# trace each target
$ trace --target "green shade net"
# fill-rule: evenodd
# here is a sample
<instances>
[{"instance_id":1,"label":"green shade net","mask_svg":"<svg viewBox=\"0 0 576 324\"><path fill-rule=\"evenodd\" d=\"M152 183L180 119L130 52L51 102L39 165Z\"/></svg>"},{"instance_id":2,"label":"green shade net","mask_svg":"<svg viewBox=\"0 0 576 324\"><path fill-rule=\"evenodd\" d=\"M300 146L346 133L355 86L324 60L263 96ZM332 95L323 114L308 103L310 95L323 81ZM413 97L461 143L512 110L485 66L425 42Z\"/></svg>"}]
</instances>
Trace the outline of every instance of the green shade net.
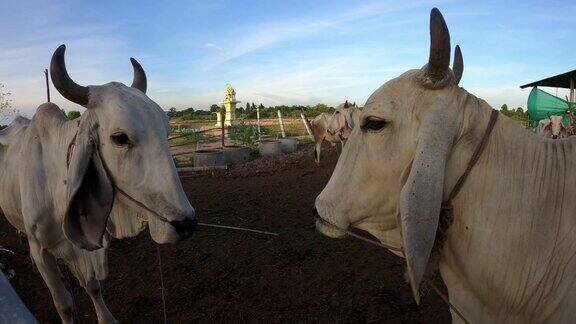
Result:
<instances>
[{"instance_id":1,"label":"green shade net","mask_svg":"<svg viewBox=\"0 0 576 324\"><path fill-rule=\"evenodd\" d=\"M564 116L563 123L568 126L569 121L565 114L569 107L568 103L567 101L534 87L529 95L527 105L528 112L530 119L530 127L536 127L539 121L547 118L552 115L559 115Z\"/></svg>"}]
</instances>

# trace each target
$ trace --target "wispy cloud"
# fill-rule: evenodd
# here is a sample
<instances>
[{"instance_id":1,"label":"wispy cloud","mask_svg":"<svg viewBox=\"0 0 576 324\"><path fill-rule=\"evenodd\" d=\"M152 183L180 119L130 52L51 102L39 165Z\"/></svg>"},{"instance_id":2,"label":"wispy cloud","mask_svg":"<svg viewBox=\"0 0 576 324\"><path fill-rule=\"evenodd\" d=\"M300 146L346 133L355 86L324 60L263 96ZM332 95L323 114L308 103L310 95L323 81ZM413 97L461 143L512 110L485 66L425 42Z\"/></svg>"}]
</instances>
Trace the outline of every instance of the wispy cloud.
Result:
<instances>
[{"instance_id":1,"label":"wispy cloud","mask_svg":"<svg viewBox=\"0 0 576 324\"><path fill-rule=\"evenodd\" d=\"M317 34L331 28L335 28L354 21L384 14L407 10L421 6L426 2L420 1L401 2L393 1L367 3L348 9L343 12L325 12L313 15L301 16L295 19L290 19L278 22L276 21L271 21L253 25L249 27L245 30L241 30L241 36L233 35L226 42L231 45L230 50L222 57L211 64L220 64L269 46L290 40L306 37Z\"/></svg>"},{"instance_id":2,"label":"wispy cloud","mask_svg":"<svg viewBox=\"0 0 576 324\"><path fill-rule=\"evenodd\" d=\"M204 48L214 49L218 51L222 51L222 48L218 46L213 43L209 42L208 42L203 45Z\"/></svg>"}]
</instances>

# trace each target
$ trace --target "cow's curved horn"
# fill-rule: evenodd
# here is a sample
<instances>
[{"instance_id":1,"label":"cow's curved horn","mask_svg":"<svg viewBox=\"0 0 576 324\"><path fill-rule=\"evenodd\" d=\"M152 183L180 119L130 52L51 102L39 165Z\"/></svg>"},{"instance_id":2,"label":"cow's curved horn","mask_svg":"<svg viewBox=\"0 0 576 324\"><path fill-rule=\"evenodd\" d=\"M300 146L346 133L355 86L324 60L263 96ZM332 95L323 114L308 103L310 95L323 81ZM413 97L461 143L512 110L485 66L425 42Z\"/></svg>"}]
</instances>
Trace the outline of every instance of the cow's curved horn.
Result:
<instances>
[{"instance_id":1,"label":"cow's curved horn","mask_svg":"<svg viewBox=\"0 0 576 324\"><path fill-rule=\"evenodd\" d=\"M460 81L462 77L463 73L463 67L464 69L463 62L463 58L461 50L459 46L460 45L456 45L455 50L455 55L452 69L455 77L455 81L457 85Z\"/></svg>"},{"instance_id":2,"label":"cow's curved horn","mask_svg":"<svg viewBox=\"0 0 576 324\"><path fill-rule=\"evenodd\" d=\"M425 68L425 73L427 81L431 83L430 86L435 87L440 87L445 85L443 81L445 80L449 68L451 47L450 49L450 35L445 21L441 13L437 8L433 8L430 15L430 36L431 40L429 60Z\"/></svg>"},{"instance_id":3,"label":"cow's curved horn","mask_svg":"<svg viewBox=\"0 0 576 324\"><path fill-rule=\"evenodd\" d=\"M78 85L70 77L67 72L65 63L64 54L66 49L66 45L60 45L53 54L50 66L50 72L52 81L55 87L63 97L75 103L85 106L88 104L89 96L89 91L87 87Z\"/></svg>"},{"instance_id":4,"label":"cow's curved horn","mask_svg":"<svg viewBox=\"0 0 576 324\"><path fill-rule=\"evenodd\" d=\"M133 67L134 73L133 81L131 87L138 89L144 93L146 93L147 87L147 80L146 75L142 67L136 59L132 58L130 58Z\"/></svg>"},{"instance_id":5,"label":"cow's curved horn","mask_svg":"<svg viewBox=\"0 0 576 324\"><path fill-rule=\"evenodd\" d=\"M346 108L350 107L349 106L349 104L347 100L346 100L343 107Z\"/></svg>"}]
</instances>

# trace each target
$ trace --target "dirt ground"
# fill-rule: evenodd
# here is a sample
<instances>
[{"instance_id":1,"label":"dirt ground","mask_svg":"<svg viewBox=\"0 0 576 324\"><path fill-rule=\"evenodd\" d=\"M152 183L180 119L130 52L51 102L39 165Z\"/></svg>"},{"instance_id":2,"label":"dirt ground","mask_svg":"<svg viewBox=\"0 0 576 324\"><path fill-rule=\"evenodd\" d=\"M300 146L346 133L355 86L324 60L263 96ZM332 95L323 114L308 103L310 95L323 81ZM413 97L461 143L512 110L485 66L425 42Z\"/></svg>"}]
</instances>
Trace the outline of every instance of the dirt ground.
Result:
<instances>
[{"instance_id":1,"label":"dirt ground","mask_svg":"<svg viewBox=\"0 0 576 324\"><path fill-rule=\"evenodd\" d=\"M382 249L351 238L337 240L324 237L315 231L312 210L314 199L328 181L337 159L335 149L324 151L322 164L319 168L313 161L310 146L288 156L261 159L227 170L197 174L183 174L182 179L186 193L196 210L200 221L259 229L281 233L278 237L201 227L190 239L175 245L160 247L163 268L168 323L204 322L375 322L398 323L448 323L450 319L448 308L433 291L424 295L420 307L413 302L409 286L405 281L403 260ZM161 323L163 318L157 248L146 231L134 239L113 241L109 253L110 276L104 283L105 300L118 320L125 323ZM60 322L48 290L30 260L26 243L21 243L15 230L1 216L0 225L0 244L16 252L15 256L1 255L0 260L17 271L11 282L25 303L40 322ZM76 301L80 323L95 323L96 319L92 304L74 279L70 287Z\"/></svg>"}]
</instances>

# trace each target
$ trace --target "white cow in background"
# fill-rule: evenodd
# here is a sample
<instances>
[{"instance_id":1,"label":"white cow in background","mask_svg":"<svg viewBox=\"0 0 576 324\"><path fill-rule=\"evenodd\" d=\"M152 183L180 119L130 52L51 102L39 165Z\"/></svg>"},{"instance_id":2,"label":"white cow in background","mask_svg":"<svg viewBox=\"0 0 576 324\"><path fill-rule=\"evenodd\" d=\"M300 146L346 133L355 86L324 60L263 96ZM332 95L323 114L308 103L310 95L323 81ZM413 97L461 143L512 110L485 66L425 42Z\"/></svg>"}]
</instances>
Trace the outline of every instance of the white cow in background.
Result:
<instances>
[{"instance_id":1,"label":"white cow in background","mask_svg":"<svg viewBox=\"0 0 576 324\"><path fill-rule=\"evenodd\" d=\"M562 124L563 117L554 115L546 119L540 120L537 127L537 133L544 137L555 139L561 138L565 138L569 136L567 128Z\"/></svg>"},{"instance_id":2,"label":"white cow in background","mask_svg":"<svg viewBox=\"0 0 576 324\"><path fill-rule=\"evenodd\" d=\"M80 86L69 77L64 62L64 44L54 52L50 67L52 80L57 90L66 98L87 108L79 119L69 121L57 105L50 103L41 104L32 120L19 117L7 128L0 133L0 207L11 224L27 236L32 259L50 290L56 308L64 324L73 322L73 300L62 281L57 260L62 259L90 296L100 323L116 322L103 300L99 281L107 278L107 231L115 237L135 236L148 223L152 238L159 243L175 242L190 236L197 224L193 210L182 188L167 142L169 127L167 117L163 110L145 94L147 82L145 74L139 63L133 59L134 79L131 87L115 82L97 86Z\"/></svg>"},{"instance_id":3,"label":"white cow in background","mask_svg":"<svg viewBox=\"0 0 576 324\"><path fill-rule=\"evenodd\" d=\"M316 163L320 163L321 146L324 141L328 142L333 146L339 143L344 144L354 126L354 121L358 119L359 114L361 110L355 103L350 104L347 101L337 106L332 114L322 113L310 121L306 118L303 119L307 124L307 128L311 130L311 135L315 143L314 156Z\"/></svg>"}]
</instances>

